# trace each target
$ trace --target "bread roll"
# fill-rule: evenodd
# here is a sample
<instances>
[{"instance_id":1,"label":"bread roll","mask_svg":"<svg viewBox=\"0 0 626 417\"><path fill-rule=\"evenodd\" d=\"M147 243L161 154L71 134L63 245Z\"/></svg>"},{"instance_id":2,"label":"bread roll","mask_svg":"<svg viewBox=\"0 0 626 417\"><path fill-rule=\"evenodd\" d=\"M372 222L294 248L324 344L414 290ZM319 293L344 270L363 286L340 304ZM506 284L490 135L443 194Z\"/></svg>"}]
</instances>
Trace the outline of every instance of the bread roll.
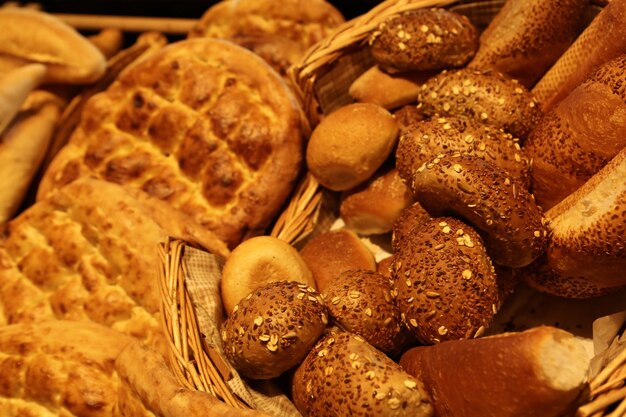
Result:
<instances>
[{"instance_id":1,"label":"bread roll","mask_svg":"<svg viewBox=\"0 0 626 417\"><path fill-rule=\"evenodd\" d=\"M38 171L47 151L61 113L61 102L55 97L43 91L37 91L30 95L29 102L24 105L18 116L0 138L0 186L3 191L0 195L0 224L4 223L13 217L22 203L32 181Z\"/></svg>"},{"instance_id":2,"label":"bread roll","mask_svg":"<svg viewBox=\"0 0 626 417\"><path fill-rule=\"evenodd\" d=\"M499 129L484 125L472 119L454 117L446 117L435 118L416 123L406 129L400 137L396 152L396 165L401 177L406 181L410 181L413 173L424 163L443 153L452 152L458 152L479 157L505 170L513 177L517 179L527 188L529 187L531 163L520 146L520 140Z\"/></svg>"},{"instance_id":3,"label":"bread roll","mask_svg":"<svg viewBox=\"0 0 626 417\"><path fill-rule=\"evenodd\" d=\"M401 312L391 294L392 287L390 280L382 274L376 272L361 270L350 270L340 274L322 293L333 321L345 330L363 337L372 346L388 354L396 354L401 352L409 337L401 318Z\"/></svg>"},{"instance_id":4,"label":"bread roll","mask_svg":"<svg viewBox=\"0 0 626 417\"><path fill-rule=\"evenodd\" d=\"M315 289L294 281L280 281L269 283L258 288L238 303L222 326L222 339L224 352L227 358L242 375L255 379L267 379L274 378L299 364L322 334L328 322L328 313L323 299Z\"/></svg>"},{"instance_id":5,"label":"bread roll","mask_svg":"<svg viewBox=\"0 0 626 417\"><path fill-rule=\"evenodd\" d=\"M476 51L478 44L478 37L477 32L467 17L448 10L435 8L429 9L424 8L405 12L393 16L382 22L369 38L373 58L381 68L390 73L403 72L415 70L437 70L462 66L469 61Z\"/></svg>"},{"instance_id":6,"label":"bread roll","mask_svg":"<svg viewBox=\"0 0 626 417\"><path fill-rule=\"evenodd\" d=\"M323 292L344 271L359 269L373 271L377 270L374 256L354 232L344 228L339 230L322 233L309 240L301 250L300 254L312 272L318 291Z\"/></svg>"},{"instance_id":7,"label":"bread roll","mask_svg":"<svg viewBox=\"0 0 626 417\"><path fill-rule=\"evenodd\" d=\"M369 179L388 157L396 143L398 131L398 126L390 113L381 107L370 103L355 103L343 107L335 111L325 118L314 130L309 140L306 153L306 159L309 170L321 185L334 191L343 191L353 188Z\"/></svg>"},{"instance_id":8,"label":"bread roll","mask_svg":"<svg viewBox=\"0 0 626 417\"><path fill-rule=\"evenodd\" d=\"M393 74L388 74L375 65L361 75L350 85L348 93L358 102L372 103L380 106L388 110L392 110L396 108L416 102L419 89L424 82L435 73L431 71L421 71Z\"/></svg>"},{"instance_id":9,"label":"bread roll","mask_svg":"<svg viewBox=\"0 0 626 417\"><path fill-rule=\"evenodd\" d=\"M415 105L406 105L397 110L392 113L398 124L400 135L411 126L427 118L423 114Z\"/></svg>"},{"instance_id":10,"label":"bread roll","mask_svg":"<svg viewBox=\"0 0 626 417\"><path fill-rule=\"evenodd\" d=\"M437 416L442 417L556 417L562 415L586 385L589 359L582 341L569 333L555 328L542 326L518 333L509 333L473 340L451 341L433 346L412 348L401 357L400 364L407 372L422 380L433 401Z\"/></svg>"},{"instance_id":11,"label":"bread roll","mask_svg":"<svg viewBox=\"0 0 626 417\"><path fill-rule=\"evenodd\" d=\"M626 18L626 1L612 1L607 3L596 17L576 40L561 56L558 60L542 78L532 90L544 111L550 110L580 84L598 67L604 63L626 53L626 26L624 22Z\"/></svg>"},{"instance_id":12,"label":"bread roll","mask_svg":"<svg viewBox=\"0 0 626 417\"><path fill-rule=\"evenodd\" d=\"M418 96L419 108L427 116L435 117L460 116L473 119L478 122L502 129L523 141L534 127L540 115L540 111L537 102L529 91L515 80L500 73L488 71L480 71L467 68L453 71L445 71L427 81Z\"/></svg>"},{"instance_id":13,"label":"bread roll","mask_svg":"<svg viewBox=\"0 0 626 417\"><path fill-rule=\"evenodd\" d=\"M493 318L503 302L499 295L495 271L481 238L471 227L453 218L441 217L429 220L415 228L394 246L394 260L392 268L393 290L404 321L410 332L423 343L432 344L449 340L466 339L481 336L490 326Z\"/></svg>"},{"instance_id":14,"label":"bread roll","mask_svg":"<svg viewBox=\"0 0 626 417\"><path fill-rule=\"evenodd\" d=\"M359 336L348 333L329 333L317 343L296 371L292 382L293 402L304 417L362 417L369 416L392 417L401 417L409 415L415 417L433 417L433 407L421 382L407 374L394 362L381 352L375 349Z\"/></svg>"},{"instance_id":15,"label":"bread roll","mask_svg":"<svg viewBox=\"0 0 626 417\"><path fill-rule=\"evenodd\" d=\"M401 179L396 169L389 169L360 186L343 194L340 205L340 215L347 227L356 232L365 235L386 233L392 230L393 224L402 211L413 202L413 197L411 192Z\"/></svg>"},{"instance_id":16,"label":"bread roll","mask_svg":"<svg viewBox=\"0 0 626 417\"><path fill-rule=\"evenodd\" d=\"M542 210L535 202L531 194L514 178L494 165L475 156L456 154L444 154L423 165L414 173L410 186L418 202L434 217L452 213L464 219L482 235L492 261L498 265L516 268L528 265L544 253L548 242L548 230Z\"/></svg>"},{"instance_id":17,"label":"bread roll","mask_svg":"<svg viewBox=\"0 0 626 417\"><path fill-rule=\"evenodd\" d=\"M296 281L311 287L315 288L315 282L311 271L296 249L286 242L271 236L259 236L248 239L236 247L231 253L224 266L220 283L222 300L226 313L230 314L237 303L258 288L271 282L280 281Z\"/></svg>"},{"instance_id":18,"label":"bread roll","mask_svg":"<svg viewBox=\"0 0 626 417\"><path fill-rule=\"evenodd\" d=\"M409 207L403 210L400 216L396 220L393 225L392 240L392 245L395 251L397 250L397 246L410 234L414 228L419 226L430 219L431 217L427 211L421 206L419 202L415 202Z\"/></svg>"},{"instance_id":19,"label":"bread roll","mask_svg":"<svg viewBox=\"0 0 626 417\"><path fill-rule=\"evenodd\" d=\"M545 292L564 297L585 298L599 295L626 285L626 214L626 148L624 148L607 165L576 191L546 213L553 234L545 257L529 271L525 271L526 278L532 286Z\"/></svg>"},{"instance_id":20,"label":"bread roll","mask_svg":"<svg viewBox=\"0 0 626 417\"><path fill-rule=\"evenodd\" d=\"M615 156L626 144L626 74L626 54L601 66L582 84L575 89L543 118L532 133L525 147L527 153L533 160L533 170L532 175L534 191L538 203L547 211L581 186Z\"/></svg>"},{"instance_id":21,"label":"bread roll","mask_svg":"<svg viewBox=\"0 0 626 417\"><path fill-rule=\"evenodd\" d=\"M3 29L0 45L0 55L5 59L12 60L22 65L28 63L40 63L47 67L45 83L81 84L90 83L97 80L104 74L106 67L106 61L102 53L84 37L71 27L52 15L26 8L1 8L0 13L0 25Z\"/></svg>"},{"instance_id":22,"label":"bread roll","mask_svg":"<svg viewBox=\"0 0 626 417\"><path fill-rule=\"evenodd\" d=\"M562 54L574 40L582 28L583 13L587 4L587 0L508 0L480 37L480 46L468 67L482 70L493 69L518 80L528 88L532 87Z\"/></svg>"}]
</instances>

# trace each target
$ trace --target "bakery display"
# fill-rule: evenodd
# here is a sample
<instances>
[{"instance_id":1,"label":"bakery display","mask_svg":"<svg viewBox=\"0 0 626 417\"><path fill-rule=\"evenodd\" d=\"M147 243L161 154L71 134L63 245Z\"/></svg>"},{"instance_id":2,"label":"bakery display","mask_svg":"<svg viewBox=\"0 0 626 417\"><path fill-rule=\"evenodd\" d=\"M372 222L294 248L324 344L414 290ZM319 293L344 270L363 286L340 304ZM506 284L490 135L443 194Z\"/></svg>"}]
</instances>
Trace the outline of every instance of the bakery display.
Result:
<instances>
[{"instance_id":1,"label":"bakery display","mask_svg":"<svg viewBox=\"0 0 626 417\"><path fill-rule=\"evenodd\" d=\"M419 417L433 416L433 405L421 381L404 372L398 365L382 353L369 345L360 336L349 333L330 333L318 342L295 372L292 385L294 402L303 416L384 416L402 416L409 415Z\"/></svg>"},{"instance_id":2,"label":"bakery display","mask_svg":"<svg viewBox=\"0 0 626 417\"><path fill-rule=\"evenodd\" d=\"M295 281L275 281L259 287L238 303L222 326L222 339L225 355L239 372L248 377L256 379L268 379L276 377L299 364L322 334L328 323L328 313L324 300L314 288Z\"/></svg>"},{"instance_id":3,"label":"bakery display","mask_svg":"<svg viewBox=\"0 0 626 417\"><path fill-rule=\"evenodd\" d=\"M90 99L83 112L84 116L67 145L58 154L43 178L38 191L39 198L79 177L90 175L141 190L192 216L202 226L214 232L232 247L250 232L257 232L266 226L290 192L300 167L301 155L301 140L299 114L291 93L277 74L262 60L250 52L229 42L205 38L176 42L153 54L120 75L108 89Z\"/></svg>"}]
</instances>

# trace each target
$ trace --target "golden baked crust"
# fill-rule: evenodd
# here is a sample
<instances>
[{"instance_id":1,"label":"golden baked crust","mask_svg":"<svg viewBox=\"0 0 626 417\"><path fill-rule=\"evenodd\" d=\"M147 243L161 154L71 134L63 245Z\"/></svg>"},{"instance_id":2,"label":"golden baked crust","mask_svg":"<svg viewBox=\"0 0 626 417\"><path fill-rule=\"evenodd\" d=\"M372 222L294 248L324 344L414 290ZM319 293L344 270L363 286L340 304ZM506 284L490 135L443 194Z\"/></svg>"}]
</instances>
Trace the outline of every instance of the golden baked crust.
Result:
<instances>
[{"instance_id":1,"label":"golden baked crust","mask_svg":"<svg viewBox=\"0 0 626 417\"><path fill-rule=\"evenodd\" d=\"M267 64L250 52L229 42L204 38L178 42L165 48L124 72L108 90L92 98L85 108L81 122L67 146L58 154L41 182L39 197L45 196L51 190L85 175L91 175L140 189L193 216L196 221L214 232L231 245L237 244L247 232L265 227L288 195L300 166L302 152L299 113L292 95L284 83Z\"/></svg>"},{"instance_id":2,"label":"golden baked crust","mask_svg":"<svg viewBox=\"0 0 626 417\"><path fill-rule=\"evenodd\" d=\"M37 203L7 225L4 238L0 243L0 325L24 322L37 322L56 318L81 321L90 320L154 344L163 342L158 314L160 303L157 282L157 243L169 234L199 242L210 250L225 256L228 252L224 244L212 234L166 204L136 191L137 198L125 192L121 186L89 178L83 178L63 188L49 198Z\"/></svg>"},{"instance_id":3,"label":"golden baked crust","mask_svg":"<svg viewBox=\"0 0 626 417\"><path fill-rule=\"evenodd\" d=\"M212 37L228 39L255 52L261 56L280 73L284 76L289 66L297 61L308 48L328 35L335 27L344 22L342 14L325 0L225 0L209 8L189 34L189 38L202 37Z\"/></svg>"}]
</instances>

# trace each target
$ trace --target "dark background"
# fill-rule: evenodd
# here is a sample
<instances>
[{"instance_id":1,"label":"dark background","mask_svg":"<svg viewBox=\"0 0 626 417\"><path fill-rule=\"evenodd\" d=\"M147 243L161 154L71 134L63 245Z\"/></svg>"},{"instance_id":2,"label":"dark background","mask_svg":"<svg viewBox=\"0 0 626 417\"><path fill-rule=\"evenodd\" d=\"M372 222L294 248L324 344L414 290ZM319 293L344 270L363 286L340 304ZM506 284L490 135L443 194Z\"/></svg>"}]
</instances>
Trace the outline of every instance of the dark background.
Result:
<instances>
[{"instance_id":1,"label":"dark background","mask_svg":"<svg viewBox=\"0 0 626 417\"><path fill-rule=\"evenodd\" d=\"M180 0L173 0L169 1L157 0L102 0L98 1L82 0L42 0L44 1L33 1L42 5L45 11L52 13L104 14L109 15L127 15L161 17L198 18L213 4L218 1ZM342 12L347 19L352 18L370 9L380 1L373 0L333 0L329 1ZM0 5L6 1L0 0ZM24 4L27 2L18 2Z\"/></svg>"}]
</instances>

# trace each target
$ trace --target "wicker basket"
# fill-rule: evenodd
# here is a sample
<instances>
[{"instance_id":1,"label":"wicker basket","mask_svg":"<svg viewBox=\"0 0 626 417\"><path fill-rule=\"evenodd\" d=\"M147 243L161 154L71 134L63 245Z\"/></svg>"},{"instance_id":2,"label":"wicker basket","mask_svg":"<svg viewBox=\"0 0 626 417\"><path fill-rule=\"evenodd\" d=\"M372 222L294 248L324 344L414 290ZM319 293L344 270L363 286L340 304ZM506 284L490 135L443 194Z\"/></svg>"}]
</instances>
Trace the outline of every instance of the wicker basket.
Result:
<instances>
[{"instance_id":1,"label":"wicker basket","mask_svg":"<svg viewBox=\"0 0 626 417\"><path fill-rule=\"evenodd\" d=\"M364 45L369 33L381 22L390 16L404 11L427 7L448 7L467 16L479 28L487 25L503 4L504 0L474 2L446 0L387 0L365 14L342 25L332 35L309 50L299 65L293 67L290 74L294 90L299 97L310 127L314 127L324 114L352 101L347 92L352 81L372 65L372 58ZM161 260L159 281L162 298L162 313L163 323L171 348L170 363L180 382L187 387L209 393L233 408L233 415L237 415L237 409L251 408L231 388L232 369L216 348L207 344L200 330L198 314L187 280L191 271L183 260L186 252L199 249L189 243L172 238L159 246ZM310 174L305 174L285 210L276 220L270 234L296 245L324 222L321 218L326 193ZM626 416L626 349L616 349L617 353L603 365L601 370L590 382L589 390L581 401L576 413L579 417L598 416ZM589 9L589 19L593 18L602 3Z\"/></svg>"}]
</instances>

